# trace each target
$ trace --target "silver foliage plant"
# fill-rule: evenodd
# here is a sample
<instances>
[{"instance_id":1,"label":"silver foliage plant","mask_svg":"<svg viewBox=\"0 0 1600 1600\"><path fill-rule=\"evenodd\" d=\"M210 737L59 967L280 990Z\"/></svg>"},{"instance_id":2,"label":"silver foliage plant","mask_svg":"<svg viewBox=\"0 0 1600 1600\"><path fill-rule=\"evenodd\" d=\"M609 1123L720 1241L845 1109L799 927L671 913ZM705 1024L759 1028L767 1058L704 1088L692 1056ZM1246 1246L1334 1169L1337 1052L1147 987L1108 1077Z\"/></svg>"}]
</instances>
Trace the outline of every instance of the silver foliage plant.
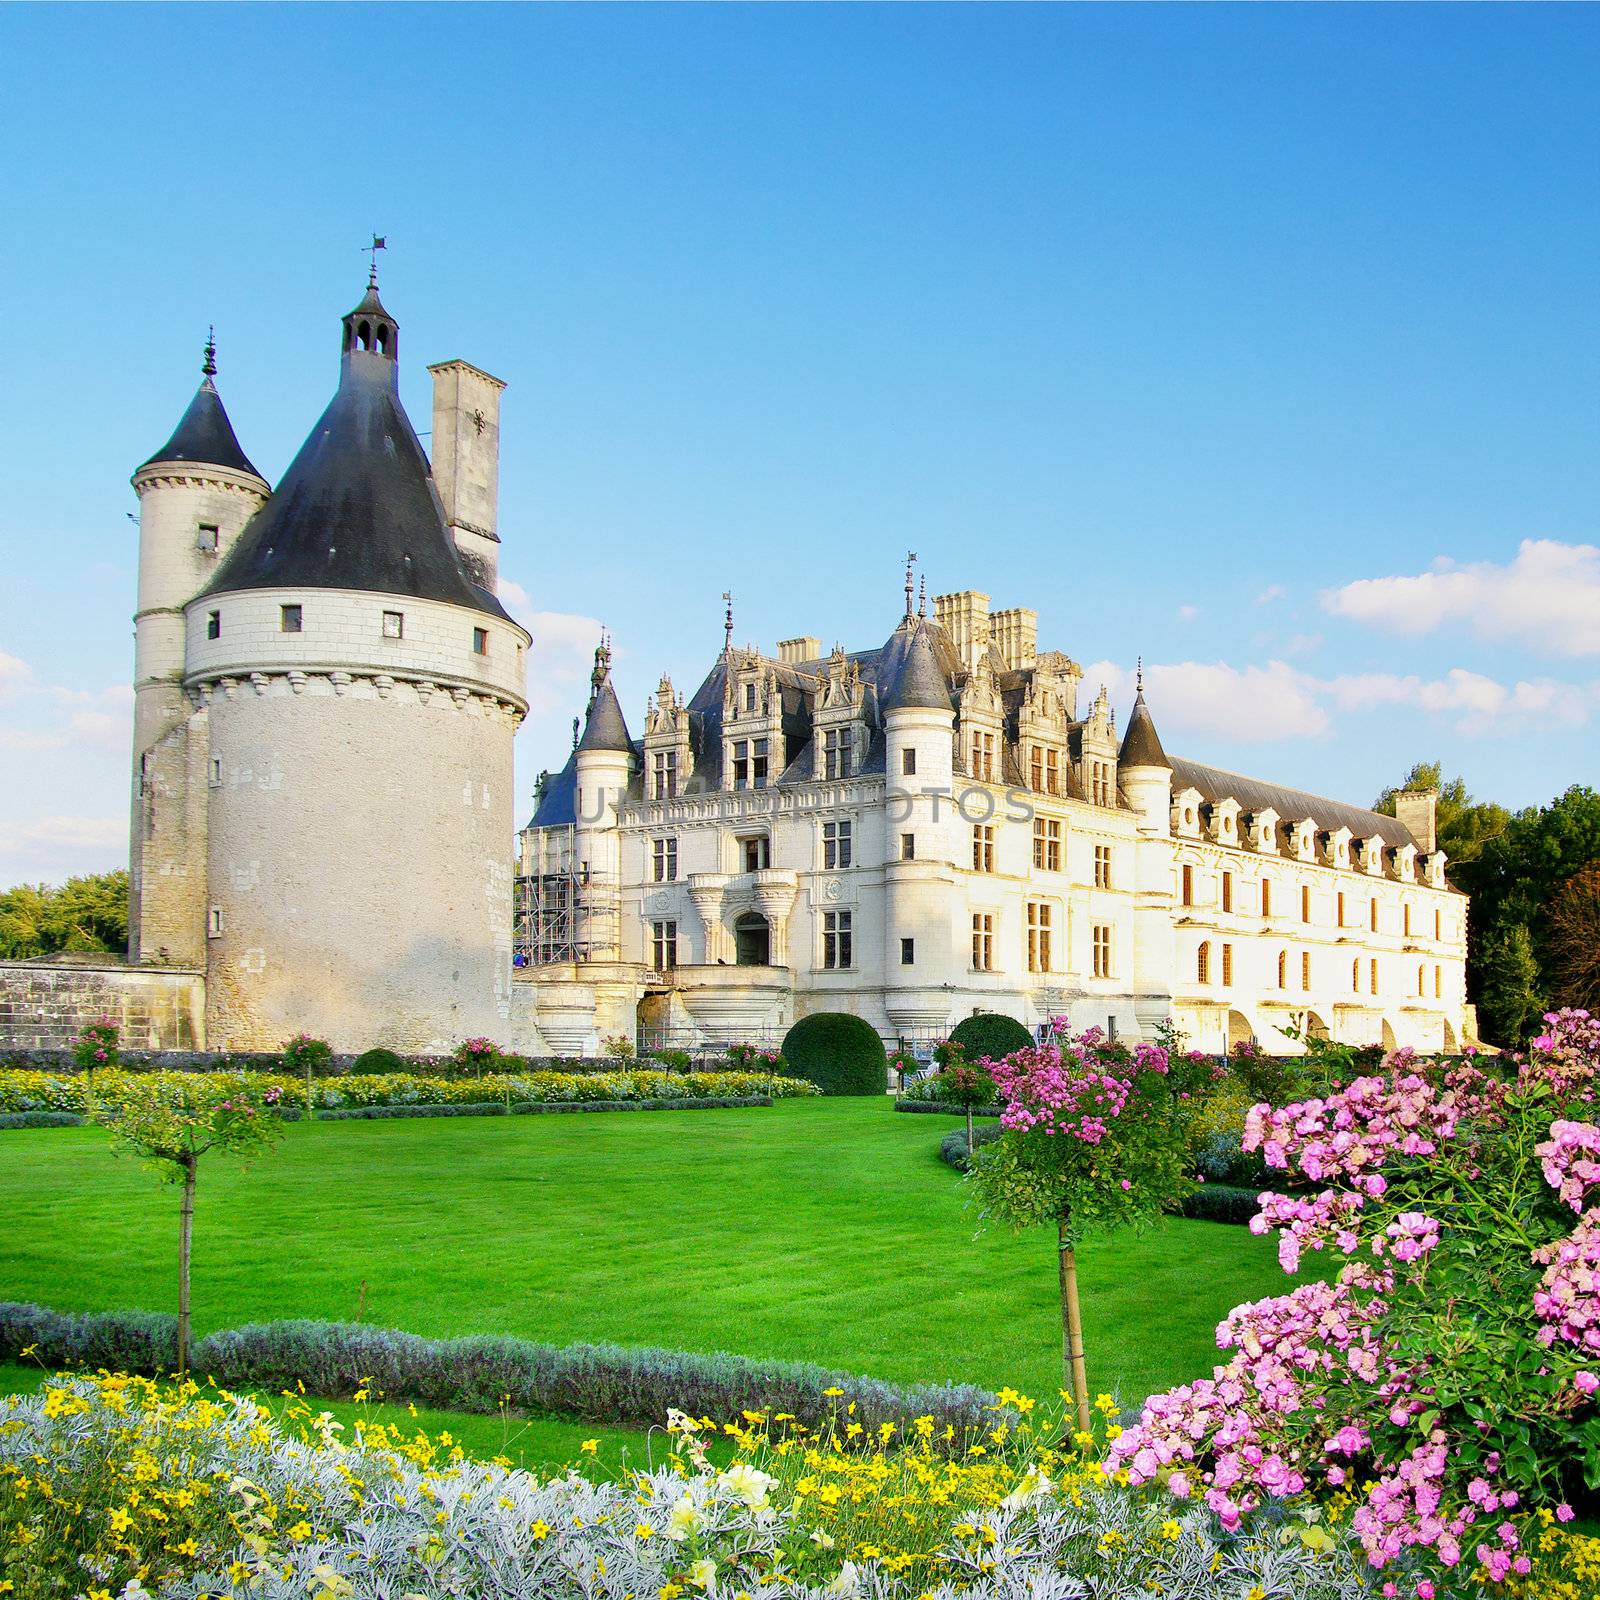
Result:
<instances>
[{"instance_id":1,"label":"silver foliage plant","mask_svg":"<svg viewBox=\"0 0 1600 1600\"><path fill-rule=\"evenodd\" d=\"M944 1549L953 1578L931 1589L869 1563L841 1559L828 1584L760 1581L782 1543L810 1530L771 1495L776 1481L749 1466L639 1472L626 1483L592 1482L575 1472L544 1481L526 1471L473 1461L423 1469L390 1451L340 1441L341 1426L323 1414L321 1443L284 1438L265 1410L247 1398L229 1397L230 1413L222 1423L186 1436L190 1470L224 1477L242 1540L214 1566L167 1585L152 1600L537 1600L652 1600L676 1577L684 1600L1127 1600L1242 1600L1256 1592L1278 1600L1357 1600L1374 1592L1348 1540L1318 1554L1307 1548L1291 1525L1263 1519L1242 1536L1226 1536L1201 1506L1185 1511L1177 1540L1160 1536L1173 1502L1109 1485L1059 1497L1046 1482L991 1509L951 1507L949 1525L980 1521L995 1533L979 1550L952 1535ZM106 1450L106 1417L97 1411L49 1417L39 1396L15 1400L0 1435L0 1463L26 1464L40 1453L91 1474ZM285 1547L258 1514L294 1490L310 1502L317 1532ZM1112 1563L1096 1552L1117 1544L1140 1557ZM129 1586L121 1600L151 1600L150 1592Z\"/></svg>"}]
</instances>

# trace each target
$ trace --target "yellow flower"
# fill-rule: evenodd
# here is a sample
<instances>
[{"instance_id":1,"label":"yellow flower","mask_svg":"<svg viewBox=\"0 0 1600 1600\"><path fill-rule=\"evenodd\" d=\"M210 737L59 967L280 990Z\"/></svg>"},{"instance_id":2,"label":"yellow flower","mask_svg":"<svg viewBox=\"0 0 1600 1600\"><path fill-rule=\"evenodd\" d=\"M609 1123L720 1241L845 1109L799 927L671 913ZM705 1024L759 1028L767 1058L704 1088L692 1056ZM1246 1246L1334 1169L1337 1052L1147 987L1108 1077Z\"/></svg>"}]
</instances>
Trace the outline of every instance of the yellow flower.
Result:
<instances>
[{"instance_id":1,"label":"yellow flower","mask_svg":"<svg viewBox=\"0 0 1600 1600\"><path fill-rule=\"evenodd\" d=\"M599 1445L599 1439L588 1439L581 1442L580 1448L583 1452L592 1455L597 1453Z\"/></svg>"},{"instance_id":2,"label":"yellow flower","mask_svg":"<svg viewBox=\"0 0 1600 1600\"><path fill-rule=\"evenodd\" d=\"M636 1539L643 1541L649 1540L654 1534L654 1529L649 1525L641 1522L636 1525L634 1532Z\"/></svg>"},{"instance_id":3,"label":"yellow flower","mask_svg":"<svg viewBox=\"0 0 1600 1600\"><path fill-rule=\"evenodd\" d=\"M1169 1518L1161 1524L1160 1532L1163 1537L1170 1541L1177 1541L1181 1536L1181 1525L1174 1519Z\"/></svg>"},{"instance_id":4,"label":"yellow flower","mask_svg":"<svg viewBox=\"0 0 1600 1600\"><path fill-rule=\"evenodd\" d=\"M551 1530L543 1520L537 1520L530 1526L530 1535L537 1542L542 1542L547 1538Z\"/></svg>"},{"instance_id":5,"label":"yellow flower","mask_svg":"<svg viewBox=\"0 0 1600 1600\"><path fill-rule=\"evenodd\" d=\"M312 1528L308 1521L301 1520L289 1528L287 1532L288 1537L295 1540L304 1540L312 1534Z\"/></svg>"}]
</instances>

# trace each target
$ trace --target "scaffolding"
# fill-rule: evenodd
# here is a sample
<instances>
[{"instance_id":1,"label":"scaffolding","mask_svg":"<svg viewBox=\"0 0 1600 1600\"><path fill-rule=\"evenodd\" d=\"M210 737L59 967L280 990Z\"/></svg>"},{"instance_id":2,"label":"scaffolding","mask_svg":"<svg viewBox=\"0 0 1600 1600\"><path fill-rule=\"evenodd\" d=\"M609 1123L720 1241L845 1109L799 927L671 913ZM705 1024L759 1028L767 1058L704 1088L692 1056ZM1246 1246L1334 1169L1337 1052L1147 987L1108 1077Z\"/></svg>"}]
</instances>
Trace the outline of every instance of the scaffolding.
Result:
<instances>
[{"instance_id":1,"label":"scaffolding","mask_svg":"<svg viewBox=\"0 0 1600 1600\"><path fill-rule=\"evenodd\" d=\"M604 960L618 950L619 901L616 887L583 867L562 866L550 871L518 875L514 888L515 917L513 955L517 968L587 961L598 954Z\"/></svg>"}]
</instances>

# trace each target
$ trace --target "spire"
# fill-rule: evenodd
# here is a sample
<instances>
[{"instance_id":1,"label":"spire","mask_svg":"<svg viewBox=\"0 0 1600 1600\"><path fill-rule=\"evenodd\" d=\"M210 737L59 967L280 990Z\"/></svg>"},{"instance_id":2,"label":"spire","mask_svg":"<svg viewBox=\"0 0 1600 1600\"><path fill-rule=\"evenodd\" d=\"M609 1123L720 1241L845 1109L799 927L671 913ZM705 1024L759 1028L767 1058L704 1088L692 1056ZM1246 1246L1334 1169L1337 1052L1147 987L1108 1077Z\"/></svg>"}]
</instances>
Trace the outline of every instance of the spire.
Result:
<instances>
[{"instance_id":1,"label":"spire","mask_svg":"<svg viewBox=\"0 0 1600 1600\"><path fill-rule=\"evenodd\" d=\"M926 577L924 573L919 575L919 590L917 614L919 618L926 619Z\"/></svg>"},{"instance_id":2,"label":"spire","mask_svg":"<svg viewBox=\"0 0 1600 1600\"><path fill-rule=\"evenodd\" d=\"M724 655L731 655L734 628L733 609L733 597L730 591L724 591L722 595L726 607L725 614L725 634Z\"/></svg>"},{"instance_id":3,"label":"spire","mask_svg":"<svg viewBox=\"0 0 1600 1600\"><path fill-rule=\"evenodd\" d=\"M190 463L214 465L260 479L261 475L245 455L238 442L214 381L217 369L213 326L208 331L201 370L202 382L171 437L164 446L142 464L140 470L158 463Z\"/></svg>"},{"instance_id":4,"label":"spire","mask_svg":"<svg viewBox=\"0 0 1600 1600\"><path fill-rule=\"evenodd\" d=\"M610 680L610 651L608 641L603 639L595 650L595 663L591 678L593 688L582 736L575 746L578 753L607 751L632 755L632 742L621 706Z\"/></svg>"},{"instance_id":5,"label":"spire","mask_svg":"<svg viewBox=\"0 0 1600 1600\"><path fill-rule=\"evenodd\" d=\"M1123 768L1138 767L1172 768L1162 746L1144 697L1141 657L1136 674L1136 697L1119 754L1119 766Z\"/></svg>"},{"instance_id":6,"label":"spire","mask_svg":"<svg viewBox=\"0 0 1600 1600\"><path fill-rule=\"evenodd\" d=\"M906 563L905 588L905 615L908 619L913 615L913 595L914 591L913 570L918 555L913 551L908 551Z\"/></svg>"},{"instance_id":7,"label":"spire","mask_svg":"<svg viewBox=\"0 0 1600 1600\"><path fill-rule=\"evenodd\" d=\"M357 306L342 319L342 381L356 374L383 378L398 388L398 324L382 303L377 287L376 250L384 247L383 241L374 235L373 260L365 293Z\"/></svg>"}]
</instances>

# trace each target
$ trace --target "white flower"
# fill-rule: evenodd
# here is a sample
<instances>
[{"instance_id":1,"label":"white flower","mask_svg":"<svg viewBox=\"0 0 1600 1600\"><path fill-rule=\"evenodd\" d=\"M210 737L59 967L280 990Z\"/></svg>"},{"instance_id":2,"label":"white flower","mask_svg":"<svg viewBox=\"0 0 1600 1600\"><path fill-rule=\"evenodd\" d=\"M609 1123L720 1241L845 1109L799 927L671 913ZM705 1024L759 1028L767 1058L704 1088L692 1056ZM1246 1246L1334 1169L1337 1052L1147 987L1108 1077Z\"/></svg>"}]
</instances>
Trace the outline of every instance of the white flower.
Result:
<instances>
[{"instance_id":1,"label":"white flower","mask_svg":"<svg viewBox=\"0 0 1600 1600\"><path fill-rule=\"evenodd\" d=\"M751 1509L761 1509L767 1505L767 1491L776 1480L771 1476L744 1463L737 1463L722 1474L721 1480L736 1497Z\"/></svg>"},{"instance_id":2,"label":"white flower","mask_svg":"<svg viewBox=\"0 0 1600 1600\"><path fill-rule=\"evenodd\" d=\"M828 1587L827 1592L842 1595L855 1595L860 1590L860 1573L854 1561L846 1561L833 1581Z\"/></svg>"},{"instance_id":3,"label":"white flower","mask_svg":"<svg viewBox=\"0 0 1600 1600\"><path fill-rule=\"evenodd\" d=\"M716 1563L709 1558L700 1558L689 1567L687 1575L690 1582L703 1590L709 1590L714 1582L716 1575Z\"/></svg>"},{"instance_id":4,"label":"white flower","mask_svg":"<svg viewBox=\"0 0 1600 1600\"><path fill-rule=\"evenodd\" d=\"M823 1529L819 1528L810 1535L811 1541L824 1550L832 1550L835 1546L836 1540Z\"/></svg>"},{"instance_id":5,"label":"white flower","mask_svg":"<svg viewBox=\"0 0 1600 1600\"><path fill-rule=\"evenodd\" d=\"M1033 1501L1047 1498L1052 1494L1054 1486L1048 1476L1036 1467L1031 1467L1014 1491L1001 1502L1002 1508L1013 1511L1019 1510Z\"/></svg>"},{"instance_id":6,"label":"white flower","mask_svg":"<svg viewBox=\"0 0 1600 1600\"><path fill-rule=\"evenodd\" d=\"M684 1542L705 1523L705 1517L696 1507L691 1496L685 1492L676 1502L669 1516L665 1534L668 1539L678 1542Z\"/></svg>"}]
</instances>

